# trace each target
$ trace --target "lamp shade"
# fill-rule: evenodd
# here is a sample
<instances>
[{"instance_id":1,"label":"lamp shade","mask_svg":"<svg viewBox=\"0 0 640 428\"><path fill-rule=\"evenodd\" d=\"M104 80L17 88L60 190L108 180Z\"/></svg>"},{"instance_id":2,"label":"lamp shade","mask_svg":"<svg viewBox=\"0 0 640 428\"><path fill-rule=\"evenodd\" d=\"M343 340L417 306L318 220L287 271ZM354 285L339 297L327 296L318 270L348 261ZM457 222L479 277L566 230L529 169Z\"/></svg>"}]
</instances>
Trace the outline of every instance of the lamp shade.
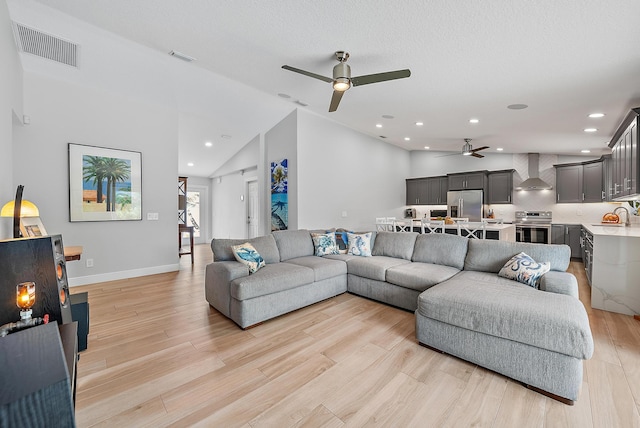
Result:
<instances>
[{"instance_id":1,"label":"lamp shade","mask_svg":"<svg viewBox=\"0 0 640 428\"><path fill-rule=\"evenodd\" d=\"M39 210L35 204L27 200L22 200L21 205L20 213L20 217L39 217ZM0 212L0 217L13 217L14 213L15 201L12 200L6 203L2 208Z\"/></svg>"}]
</instances>

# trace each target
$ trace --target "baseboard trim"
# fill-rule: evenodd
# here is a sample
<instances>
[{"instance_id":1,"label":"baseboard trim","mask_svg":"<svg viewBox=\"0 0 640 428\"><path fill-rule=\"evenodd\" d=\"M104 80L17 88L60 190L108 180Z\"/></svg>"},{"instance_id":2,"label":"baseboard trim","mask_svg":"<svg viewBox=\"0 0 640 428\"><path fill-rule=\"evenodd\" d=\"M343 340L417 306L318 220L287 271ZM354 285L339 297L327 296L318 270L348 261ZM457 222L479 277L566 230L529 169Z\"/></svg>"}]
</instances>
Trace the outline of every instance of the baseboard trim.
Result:
<instances>
[{"instance_id":1,"label":"baseboard trim","mask_svg":"<svg viewBox=\"0 0 640 428\"><path fill-rule=\"evenodd\" d=\"M146 268L136 269L124 271L112 272L101 274L77 277L72 278L68 278L69 287L72 287L86 285L103 282L119 280L169 272L180 270L179 269L180 264L172 264L168 265L156 266Z\"/></svg>"}]
</instances>

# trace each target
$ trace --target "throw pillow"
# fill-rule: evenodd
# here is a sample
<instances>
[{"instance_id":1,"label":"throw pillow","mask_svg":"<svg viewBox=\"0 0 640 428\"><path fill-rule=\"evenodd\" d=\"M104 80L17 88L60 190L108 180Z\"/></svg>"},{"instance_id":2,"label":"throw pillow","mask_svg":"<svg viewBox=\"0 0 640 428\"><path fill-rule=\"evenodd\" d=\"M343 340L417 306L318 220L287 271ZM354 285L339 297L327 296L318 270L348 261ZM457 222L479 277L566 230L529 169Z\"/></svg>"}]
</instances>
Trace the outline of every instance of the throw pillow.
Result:
<instances>
[{"instance_id":1,"label":"throw pillow","mask_svg":"<svg viewBox=\"0 0 640 428\"><path fill-rule=\"evenodd\" d=\"M338 229L335 231L336 237L336 242L340 254L346 254L348 250L348 231L344 229ZM349 232L352 233L354 232Z\"/></svg>"},{"instance_id":2,"label":"throw pillow","mask_svg":"<svg viewBox=\"0 0 640 428\"><path fill-rule=\"evenodd\" d=\"M538 288L538 282L541 276L548 272L550 269L550 262L538 263L525 253L521 252L510 259L501 269L498 274L499 276L514 280L528 285L535 288Z\"/></svg>"},{"instance_id":3,"label":"throw pillow","mask_svg":"<svg viewBox=\"0 0 640 428\"><path fill-rule=\"evenodd\" d=\"M247 242L243 244L237 245L231 247L233 254L237 261L247 266L250 274L254 273L261 268L265 266L265 262L261 255L257 252L253 245Z\"/></svg>"},{"instance_id":4,"label":"throw pillow","mask_svg":"<svg viewBox=\"0 0 640 428\"><path fill-rule=\"evenodd\" d=\"M336 236L334 232L329 232L325 234L317 233L312 233L312 238L315 250L315 256L321 256L333 254L338 254L338 247L336 243Z\"/></svg>"},{"instance_id":5,"label":"throw pillow","mask_svg":"<svg viewBox=\"0 0 640 428\"><path fill-rule=\"evenodd\" d=\"M359 256L370 257L371 255L371 242L372 232L361 234L347 233L348 239L348 254Z\"/></svg>"}]
</instances>

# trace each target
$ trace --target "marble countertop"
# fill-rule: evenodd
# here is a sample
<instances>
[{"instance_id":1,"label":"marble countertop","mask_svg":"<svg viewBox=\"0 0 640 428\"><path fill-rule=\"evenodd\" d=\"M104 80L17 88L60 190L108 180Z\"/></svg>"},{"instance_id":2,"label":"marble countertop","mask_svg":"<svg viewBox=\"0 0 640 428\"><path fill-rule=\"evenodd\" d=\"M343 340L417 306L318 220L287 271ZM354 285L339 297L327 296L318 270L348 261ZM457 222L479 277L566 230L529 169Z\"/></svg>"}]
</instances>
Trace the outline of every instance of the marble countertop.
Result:
<instances>
[{"instance_id":1,"label":"marble countertop","mask_svg":"<svg viewBox=\"0 0 640 428\"><path fill-rule=\"evenodd\" d=\"M640 237L640 225L624 226L605 225L599 224L593 224L583 223L582 226L594 235L609 236L632 237Z\"/></svg>"}]
</instances>

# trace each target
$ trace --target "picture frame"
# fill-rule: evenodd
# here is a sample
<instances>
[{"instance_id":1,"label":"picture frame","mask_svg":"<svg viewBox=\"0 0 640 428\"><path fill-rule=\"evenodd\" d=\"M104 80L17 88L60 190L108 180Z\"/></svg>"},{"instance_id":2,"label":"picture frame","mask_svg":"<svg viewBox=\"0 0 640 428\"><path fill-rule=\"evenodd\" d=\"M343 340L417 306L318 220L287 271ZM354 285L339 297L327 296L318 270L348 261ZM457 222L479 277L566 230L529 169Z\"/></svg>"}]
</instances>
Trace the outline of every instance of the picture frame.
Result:
<instances>
[{"instance_id":1,"label":"picture frame","mask_svg":"<svg viewBox=\"0 0 640 428\"><path fill-rule=\"evenodd\" d=\"M68 147L69 163L69 217L71 222L142 220L142 156L141 152L69 143Z\"/></svg>"},{"instance_id":2,"label":"picture frame","mask_svg":"<svg viewBox=\"0 0 640 428\"><path fill-rule=\"evenodd\" d=\"M22 217L20 220L20 227L23 237L27 238L46 236L47 234L46 230L40 218L41 217Z\"/></svg>"}]
</instances>

